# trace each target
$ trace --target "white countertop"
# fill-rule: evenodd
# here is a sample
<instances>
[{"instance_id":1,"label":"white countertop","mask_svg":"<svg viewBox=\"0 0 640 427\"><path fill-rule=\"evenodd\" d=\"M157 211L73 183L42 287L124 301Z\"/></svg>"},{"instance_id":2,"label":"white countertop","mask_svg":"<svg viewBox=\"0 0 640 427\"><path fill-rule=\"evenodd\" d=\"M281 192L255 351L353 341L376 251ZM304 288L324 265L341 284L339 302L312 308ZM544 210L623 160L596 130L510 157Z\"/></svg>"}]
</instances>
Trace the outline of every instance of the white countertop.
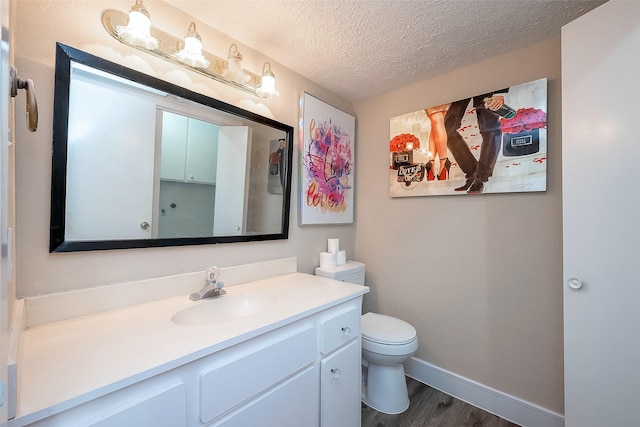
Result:
<instances>
[{"instance_id":1,"label":"white countertop","mask_svg":"<svg viewBox=\"0 0 640 427\"><path fill-rule=\"evenodd\" d=\"M172 315L183 309L208 301L192 301L185 295L86 316L33 327L25 330L21 337L21 353L18 366L21 371L17 418L24 417L23 421L31 422L49 414L56 413L215 352L323 310L368 292L369 288L302 273L291 273L225 288L228 295L247 293L268 293L273 295L273 304L257 314L227 322L205 325L176 325L171 320Z\"/></svg>"}]
</instances>

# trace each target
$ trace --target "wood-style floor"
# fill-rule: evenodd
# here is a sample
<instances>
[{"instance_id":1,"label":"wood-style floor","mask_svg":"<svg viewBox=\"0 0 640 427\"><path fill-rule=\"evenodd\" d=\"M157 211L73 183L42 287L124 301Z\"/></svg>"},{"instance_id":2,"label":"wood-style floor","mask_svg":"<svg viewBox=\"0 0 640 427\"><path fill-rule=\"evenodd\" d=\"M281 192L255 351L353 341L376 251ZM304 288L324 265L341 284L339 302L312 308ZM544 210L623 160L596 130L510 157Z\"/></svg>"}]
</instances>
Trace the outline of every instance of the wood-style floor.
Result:
<instances>
[{"instance_id":1,"label":"wood-style floor","mask_svg":"<svg viewBox=\"0 0 640 427\"><path fill-rule=\"evenodd\" d=\"M395 415L384 414L376 411L362 403L362 427L456 427L460 426L479 427L517 427L517 425L477 408L410 378L407 378L410 406L404 413Z\"/></svg>"}]
</instances>

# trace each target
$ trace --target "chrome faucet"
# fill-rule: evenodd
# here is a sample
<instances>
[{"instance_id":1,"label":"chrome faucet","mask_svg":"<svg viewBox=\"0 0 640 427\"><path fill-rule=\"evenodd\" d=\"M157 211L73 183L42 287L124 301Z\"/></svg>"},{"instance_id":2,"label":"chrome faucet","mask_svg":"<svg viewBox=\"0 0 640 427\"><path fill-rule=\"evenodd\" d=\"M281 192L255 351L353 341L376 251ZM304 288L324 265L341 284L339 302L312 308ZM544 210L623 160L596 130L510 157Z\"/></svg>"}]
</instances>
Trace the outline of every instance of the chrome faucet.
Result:
<instances>
[{"instance_id":1,"label":"chrome faucet","mask_svg":"<svg viewBox=\"0 0 640 427\"><path fill-rule=\"evenodd\" d=\"M204 286L199 292L191 293L189 297L191 300L195 301L208 298L214 298L226 294L226 292L223 288L225 283L217 281L220 271L217 267L213 266L209 267L207 275Z\"/></svg>"}]
</instances>

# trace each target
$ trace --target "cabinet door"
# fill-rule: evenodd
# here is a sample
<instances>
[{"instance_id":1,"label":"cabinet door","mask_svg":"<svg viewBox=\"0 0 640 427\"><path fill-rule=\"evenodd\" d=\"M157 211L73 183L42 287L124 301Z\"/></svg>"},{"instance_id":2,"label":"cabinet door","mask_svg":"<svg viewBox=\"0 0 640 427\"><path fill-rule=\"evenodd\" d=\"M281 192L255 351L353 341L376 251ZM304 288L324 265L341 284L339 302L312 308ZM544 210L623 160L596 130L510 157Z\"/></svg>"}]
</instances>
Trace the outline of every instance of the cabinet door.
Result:
<instances>
[{"instance_id":1,"label":"cabinet door","mask_svg":"<svg viewBox=\"0 0 640 427\"><path fill-rule=\"evenodd\" d=\"M30 424L29 427L75 426L108 427L156 427L160 426L187 427L187 394L185 384L177 382L165 383L157 377L149 380L115 392L80 405Z\"/></svg>"},{"instance_id":2,"label":"cabinet door","mask_svg":"<svg viewBox=\"0 0 640 427\"><path fill-rule=\"evenodd\" d=\"M218 126L201 120L193 119L189 119L188 123L187 156L185 178L188 181L214 184L216 181L218 142Z\"/></svg>"},{"instance_id":3,"label":"cabinet door","mask_svg":"<svg viewBox=\"0 0 640 427\"><path fill-rule=\"evenodd\" d=\"M106 80L97 80L94 75L78 73L70 83L67 163L65 240L102 240L151 238L151 228L140 227L142 223L152 223L156 110L155 103L143 97L134 96L125 92L116 84L112 85ZM88 101L92 105L91 109L86 108ZM113 109L114 104L122 108ZM111 119L105 121L106 115Z\"/></svg>"},{"instance_id":4,"label":"cabinet door","mask_svg":"<svg viewBox=\"0 0 640 427\"><path fill-rule=\"evenodd\" d=\"M636 410L640 372L637 368L640 360L640 342L638 335L640 316L638 305L640 298L638 254L640 195L634 185L640 181L640 169L636 166L639 155L637 102L640 97L640 1L609 1L562 28L562 96L563 226L565 393L565 423L566 427L637 426L639 422Z\"/></svg>"},{"instance_id":5,"label":"cabinet door","mask_svg":"<svg viewBox=\"0 0 640 427\"><path fill-rule=\"evenodd\" d=\"M251 143L251 128L244 126L220 126L218 149L219 164L217 169L214 222L214 236L243 235L246 227L246 209L248 194L248 177L250 161Z\"/></svg>"},{"instance_id":6,"label":"cabinet door","mask_svg":"<svg viewBox=\"0 0 640 427\"><path fill-rule=\"evenodd\" d=\"M322 360L321 365L321 427L359 427L361 419L361 347L360 340L355 340L330 356Z\"/></svg>"},{"instance_id":7,"label":"cabinet door","mask_svg":"<svg viewBox=\"0 0 640 427\"><path fill-rule=\"evenodd\" d=\"M161 179L178 180L185 180L186 150L187 152L187 139L188 117L164 111L162 115L162 132Z\"/></svg>"},{"instance_id":8,"label":"cabinet door","mask_svg":"<svg viewBox=\"0 0 640 427\"><path fill-rule=\"evenodd\" d=\"M185 116L164 111L162 122L162 145L161 168L161 178L169 180L214 184L216 179L217 165L218 125Z\"/></svg>"},{"instance_id":9,"label":"cabinet door","mask_svg":"<svg viewBox=\"0 0 640 427\"><path fill-rule=\"evenodd\" d=\"M153 427L162 425L176 427L181 427L186 426L186 406L185 402L186 394L186 390L184 384L180 384L168 389L159 391L155 391L148 395L141 396L136 400L132 402L128 402L108 412L106 411L87 424L96 427Z\"/></svg>"}]
</instances>

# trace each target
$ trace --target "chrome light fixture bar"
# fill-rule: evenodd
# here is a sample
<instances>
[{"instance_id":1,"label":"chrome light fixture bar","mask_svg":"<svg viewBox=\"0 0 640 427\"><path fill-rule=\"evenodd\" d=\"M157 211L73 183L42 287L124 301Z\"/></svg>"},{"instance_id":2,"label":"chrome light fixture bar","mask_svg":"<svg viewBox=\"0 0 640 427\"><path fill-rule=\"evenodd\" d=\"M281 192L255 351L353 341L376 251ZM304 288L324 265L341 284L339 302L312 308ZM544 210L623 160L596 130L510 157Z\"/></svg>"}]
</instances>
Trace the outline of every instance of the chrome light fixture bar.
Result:
<instances>
[{"instance_id":1,"label":"chrome light fixture bar","mask_svg":"<svg viewBox=\"0 0 640 427\"><path fill-rule=\"evenodd\" d=\"M142 0L137 0L132 8L133 12L141 13L149 22L149 30L142 38L138 36L131 37L132 25L128 15L119 11L111 10L105 11L102 17L103 24L108 33L121 43L150 54L235 88L252 94L263 99L275 95L259 89L265 84L261 76L241 68L242 55L238 51L234 42L229 49L229 60L225 60L202 49L202 43L195 27L195 23L190 23L185 39L180 39L154 27L150 23L149 14L142 4ZM155 40L157 44L148 42Z\"/></svg>"}]
</instances>

